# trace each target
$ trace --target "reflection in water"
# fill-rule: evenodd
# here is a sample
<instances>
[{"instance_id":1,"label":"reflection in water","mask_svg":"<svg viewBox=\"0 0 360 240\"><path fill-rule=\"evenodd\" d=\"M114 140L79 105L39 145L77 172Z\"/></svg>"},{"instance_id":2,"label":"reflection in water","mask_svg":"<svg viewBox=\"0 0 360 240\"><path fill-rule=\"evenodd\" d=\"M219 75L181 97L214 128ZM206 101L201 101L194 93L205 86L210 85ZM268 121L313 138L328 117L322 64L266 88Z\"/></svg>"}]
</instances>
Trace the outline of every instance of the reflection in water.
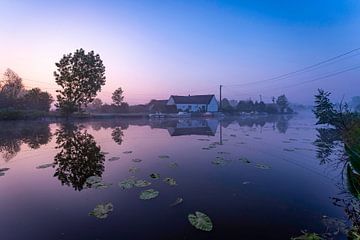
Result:
<instances>
[{"instance_id":1,"label":"reflection in water","mask_svg":"<svg viewBox=\"0 0 360 240\"><path fill-rule=\"evenodd\" d=\"M101 153L101 148L97 144L93 136L86 131L83 131L74 125L67 124L60 127L55 133L56 137L57 148L61 151L55 155L54 161L56 169L54 176L58 177L62 184L68 185L72 185L75 190L82 190L87 178L91 176L101 176L104 170L104 162L105 158L103 153Z\"/></svg>"},{"instance_id":2,"label":"reflection in water","mask_svg":"<svg viewBox=\"0 0 360 240\"><path fill-rule=\"evenodd\" d=\"M112 132L112 139L119 145L121 145L122 141L123 143L123 138L124 134L121 128L120 127L116 127Z\"/></svg>"},{"instance_id":3,"label":"reflection in water","mask_svg":"<svg viewBox=\"0 0 360 240\"><path fill-rule=\"evenodd\" d=\"M273 125L273 129L277 129L279 133L286 133L287 130L289 126L289 122L293 116L294 115L256 115L252 116L250 115L248 116L239 117L233 118L226 118L222 120L221 121L223 127L227 128L230 124L235 123L236 123L241 127L247 126L248 127L264 127L266 123L272 123Z\"/></svg>"},{"instance_id":4,"label":"reflection in water","mask_svg":"<svg viewBox=\"0 0 360 240\"><path fill-rule=\"evenodd\" d=\"M317 138L314 142L314 144L317 148L317 157L320 161L321 164L328 163L332 162L335 159L333 158L338 159L336 156L344 154L343 153L343 146L342 148L343 143L341 141L341 136L340 132L336 129L330 128L317 128ZM335 153L335 151L338 152L340 151L340 153Z\"/></svg>"},{"instance_id":5,"label":"reflection in water","mask_svg":"<svg viewBox=\"0 0 360 240\"><path fill-rule=\"evenodd\" d=\"M327 164L333 166L336 170L340 170L341 178L341 184L339 184L340 192L336 197L332 197L333 203L335 205L343 208L352 226L348 226L348 231L358 232L360 229L360 175L360 152L355 149L360 149L359 146L348 146L343 142L341 134L338 130L331 128L319 128L318 130L317 139L314 144L317 148L317 157L320 161L320 164Z\"/></svg>"},{"instance_id":6,"label":"reflection in water","mask_svg":"<svg viewBox=\"0 0 360 240\"><path fill-rule=\"evenodd\" d=\"M48 123L40 122L2 122L0 129L0 152L4 160L8 161L14 157L20 151L20 147L23 143L27 144L30 148L35 149L39 148L40 146L48 143L51 139L51 132Z\"/></svg>"}]
</instances>

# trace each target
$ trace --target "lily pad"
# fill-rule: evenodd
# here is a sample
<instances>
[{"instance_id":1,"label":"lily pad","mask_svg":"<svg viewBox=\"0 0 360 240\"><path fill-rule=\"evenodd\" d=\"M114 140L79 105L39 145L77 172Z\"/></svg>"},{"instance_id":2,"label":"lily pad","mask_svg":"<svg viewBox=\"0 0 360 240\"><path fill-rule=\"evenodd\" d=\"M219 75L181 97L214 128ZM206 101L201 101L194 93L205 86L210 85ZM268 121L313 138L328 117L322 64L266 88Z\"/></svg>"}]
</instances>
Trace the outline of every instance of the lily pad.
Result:
<instances>
[{"instance_id":1,"label":"lily pad","mask_svg":"<svg viewBox=\"0 0 360 240\"><path fill-rule=\"evenodd\" d=\"M228 152L222 151L220 151L216 153L220 154L231 154Z\"/></svg>"},{"instance_id":2,"label":"lily pad","mask_svg":"<svg viewBox=\"0 0 360 240\"><path fill-rule=\"evenodd\" d=\"M109 161L116 161L120 159L120 157L112 157L107 160Z\"/></svg>"},{"instance_id":3,"label":"lily pad","mask_svg":"<svg viewBox=\"0 0 360 240\"><path fill-rule=\"evenodd\" d=\"M113 211L113 204L111 203L107 203L105 204L100 204L95 207L89 214L90 216L94 216L100 219L104 219L107 218L108 214Z\"/></svg>"},{"instance_id":4,"label":"lily pad","mask_svg":"<svg viewBox=\"0 0 360 240\"><path fill-rule=\"evenodd\" d=\"M236 137L236 134L230 134L230 137Z\"/></svg>"},{"instance_id":5,"label":"lily pad","mask_svg":"<svg viewBox=\"0 0 360 240\"><path fill-rule=\"evenodd\" d=\"M203 147L202 150L210 150L212 148L208 147Z\"/></svg>"},{"instance_id":6,"label":"lily pad","mask_svg":"<svg viewBox=\"0 0 360 240\"><path fill-rule=\"evenodd\" d=\"M151 183L145 180L136 180L134 184L136 187L146 187L150 185L151 185Z\"/></svg>"},{"instance_id":7,"label":"lily pad","mask_svg":"<svg viewBox=\"0 0 360 240\"><path fill-rule=\"evenodd\" d=\"M246 185L247 185L251 183L250 181L245 181L241 184Z\"/></svg>"},{"instance_id":8,"label":"lily pad","mask_svg":"<svg viewBox=\"0 0 360 240\"><path fill-rule=\"evenodd\" d=\"M101 152L101 154L105 155L109 154L109 152Z\"/></svg>"},{"instance_id":9,"label":"lily pad","mask_svg":"<svg viewBox=\"0 0 360 240\"><path fill-rule=\"evenodd\" d=\"M294 149L284 148L283 150L285 151L292 152L296 150Z\"/></svg>"},{"instance_id":10,"label":"lily pad","mask_svg":"<svg viewBox=\"0 0 360 240\"><path fill-rule=\"evenodd\" d=\"M169 164L169 167L172 168L177 168L178 166L179 165L175 162L173 162Z\"/></svg>"},{"instance_id":11,"label":"lily pad","mask_svg":"<svg viewBox=\"0 0 360 240\"><path fill-rule=\"evenodd\" d=\"M180 204L184 201L183 198L179 197L171 204L169 205L172 207L176 206Z\"/></svg>"},{"instance_id":12,"label":"lily pad","mask_svg":"<svg viewBox=\"0 0 360 240\"><path fill-rule=\"evenodd\" d=\"M122 153L126 154L130 154L134 151L125 151Z\"/></svg>"},{"instance_id":13,"label":"lily pad","mask_svg":"<svg viewBox=\"0 0 360 240\"><path fill-rule=\"evenodd\" d=\"M171 157L167 155L166 155L159 155L158 157L161 159L167 159Z\"/></svg>"},{"instance_id":14,"label":"lily pad","mask_svg":"<svg viewBox=\"0 0 360 240\"><path fill-rule=\"evenodd\" d=\"M138 172L139 170L139 168L135 167L131 167L129 170L129 172L134 174Z\"/></svg>"},{"instance_id":15,"label":"lily pad","mask_svg":"<svg viewBox=\"0 0 360 240\"><path fill-rule=\"evenodd\" d=\"M45 164L37 166L36 168L39 169L43 169L51 167L54 167L56 165L53 163L48 163L50 164Z\"/></svg>"},{"instance_id":16,"label":"lily pad","mask_svg":"<svg viewBox=\"0 0 360 240\"><path fill-rule=\"evenodd\" d=\"M9 170L11 168L0 168L0 172L4 172Z\"/></svg>"},{"instance_id":17,"label":"lily pad","mask_svg":"<svg viewBox=\"0 0 360 240\"><path fill-rule=\"evenodd\" d=\"M139 197L142 200L149 200L155 198L159 195L159 191L157 191L153 189L147 189L149 190L142 191Z\"/></svg>"},{"instance_id":18,"label":"lily pad","mask_svg":"<svg viewBox=\"0 0 360 240\"><path fill-rule=\"evenodd\" d=\"M110 184L109 184L102 182L102 178L98 176L92 176L88 178L87 177L86 182L89 186L90 184L90 188L97 189L105 189L112 185Z\"/></svg>"},{"instance_id":19,"label":"lily pad","mask_svg":"<svg viewBox=\"0 0 360 240\"><path fill-rule=\"evenodd\" d=\"M243 157L238 159L244 163L247 163L248 164L252 162L248 159Z\"/></svg>"},{"instance_id":20,"label":"lily pad","mask_svg":"<svg viewBox=\"0 0 360 240\"><path fill-rule=\"evenodd\" d=\"M136 182L134 178L130 178L125 180L124 180L118 183L118 186L123 189L129 189L134 187Z\"/></svg>"},{"instance_id":21,"label":"lily pad","mask_svg":"<svg viewBox=\"0 0 360 240\"><path fill-rule=\"evenodd\" d=\"M0 177L5 175L5 173L4 172L0 172Z\"/></svg>"},{"instance_id":22,"label":"lily pad","mask_svg":"<svg viewBox=\"0 0 360 240\"><path fill-rule=\"evenodd\" d=\"M205 214L201 212L197 211L196 210L195 214L189 214L188 217L189 222L196 228L203 231L210 231L213 229L213 225L211 219Z\"/></svg>"},{"instance_id":23,"label":"lily pad","mask_svg":"<svg viewBox=\"0 0 360 240\"><path fill-rule=\"evenodd\" d=\"M136 158L131 160L134 162L138 162L137 163L142 161L142 159Z\"/></svg>"},{"instance_id":24,"label":"lily pad","mask_svg":"<svg viewBox=\"0 0 360 240\"><path fill-rule=\"evenodd\" d=\"M317 233L309 233L305 231L302 231L303 234L297 237L293 238L290 239L293 240L323 240L322 236L321 238Z\"/></svg>"},{"instance_id":25,"label":"lily pad","mask_svg":"<svg viewBox=\"0 0 360 240\"><path fill-rule=\"evenodd\" d=\"M151 175L150 173L150 177L154 179L159 179L160 178L160 174L156 173L152 173Z\"/></svg>"},{"instance_id":26,"label":"lily pad","mask_svg":"<svg viewBox=\"0 0 360 240\"><path fill-rule=\"evenodd\" d=\"M170 185L170 186L174 186L177 185L176 182L176 180L172 178L167 177L167 179L166 177L163 181Z\"/></svg>"},{"instance_id":27,"label":"lily pad","mask_svg":"<svg viewBox=\"0 0 360 240\"><path fill-rule=\"evenodd\" d=\"M272 167L262 164L256 164L255 167L261 169L269 169Z\"/></svg>"}]
</instances>

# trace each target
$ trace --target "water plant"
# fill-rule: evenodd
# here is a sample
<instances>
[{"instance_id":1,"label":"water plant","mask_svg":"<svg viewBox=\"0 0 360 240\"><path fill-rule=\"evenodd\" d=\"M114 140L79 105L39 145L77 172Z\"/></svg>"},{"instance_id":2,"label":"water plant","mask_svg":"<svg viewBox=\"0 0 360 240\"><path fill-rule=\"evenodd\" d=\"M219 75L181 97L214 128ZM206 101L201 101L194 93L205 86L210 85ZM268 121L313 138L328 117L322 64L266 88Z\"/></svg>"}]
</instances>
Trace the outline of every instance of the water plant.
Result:
<instances>
[{"instance_id":1,"label":"water plant","mask_svg":"<svg viewBox=\"0 0 360 240\"><path fill-rule=\"evenodd\" d=\"M113 204L111 203L104 203L96 206L89 214L90 216L94 216L98 218L99 219L103 219L107 218L109 213L113 211Z\"/></svg>"},{"instance_id":2,"label":"water plant","mask_svg":"<svg viewBox=\"0 0 360 240\"><path fill-rule=\"evenodd\" d=\"M149 200L155 198L159 195L159 191L157 191L153 189L147 189L149 190L142 191L140 194L139 198L142 200Z\"/></svg>"},{"instance_id":3,"label":"water plant","mask_svg":"<svg viewBox=\"0 0 360 240\"><path fill-rule=\"evenodd\" d=\"M213 225L211 219L205 214L201 212L197 211L196 210L195 214L189 214L188 217L189 222L197 229L204 231L210 231L213 229Z\"/></svg>"}]
</instances>

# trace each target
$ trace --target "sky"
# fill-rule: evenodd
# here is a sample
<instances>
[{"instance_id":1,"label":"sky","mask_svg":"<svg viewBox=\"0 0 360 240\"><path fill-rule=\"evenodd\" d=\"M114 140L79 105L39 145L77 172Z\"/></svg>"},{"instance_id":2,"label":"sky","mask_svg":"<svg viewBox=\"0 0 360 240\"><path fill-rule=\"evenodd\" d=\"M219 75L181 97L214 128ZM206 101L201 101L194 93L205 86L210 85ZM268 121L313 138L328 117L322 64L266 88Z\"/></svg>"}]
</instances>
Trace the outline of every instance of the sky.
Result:
<instances>
[{"instance_id":1,"label":"sky","mask_svg":"<svg viewBox=\"0 0 360 240\"><path fill-rule=\"evenodd\" d=\"M0 73L10 68L23 78L26 88L39 87L55 95L56 85L53 74L56 69L55 64L63 55L82 48L99 54L106 68L106 84L98 96L105 102L111 103L111 93L120 86L124 90L125 100L131 104L145 103L152 99L166 99L171 95L219 94L219 85L223 85L223 96L230 99L248 99L259 100L260 95L265 102L270 102L272 97L285 93L291 102L310 104L318 87L332 92L334 99L349 98L360 93L360 49L343 57L306 71L280 79L270 79L277 76L292 72L360 47L360 2L356 0L308 0L296 1L280 0L206 1L198 0L180 1L172 0L154 1L150 0L108 1L56 1L0 0Z\"/></svg>"}]
</instances>

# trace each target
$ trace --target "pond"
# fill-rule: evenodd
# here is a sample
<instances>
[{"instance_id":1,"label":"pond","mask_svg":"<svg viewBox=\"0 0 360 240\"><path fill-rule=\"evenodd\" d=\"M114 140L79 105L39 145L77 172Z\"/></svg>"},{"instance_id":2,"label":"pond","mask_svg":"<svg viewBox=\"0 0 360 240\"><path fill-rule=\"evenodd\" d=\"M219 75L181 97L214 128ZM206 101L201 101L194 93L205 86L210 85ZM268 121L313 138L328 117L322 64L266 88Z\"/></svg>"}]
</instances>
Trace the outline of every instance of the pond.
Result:
<instances>
[{"instance_id":1,"label":"pond","mask_svg":"<svg viewBox=\"0 0 360 240\"><path fill-rule=\"evenodd\" d=\"M346 239L342 225L349 226L348 214L343 203L353 200L343 184L344 156L342 143L336 137L332 138L327 129L317 129L312 114L300 114L289 116L264 116L228 117L221 119L123 120L117 119L85 121L70 123L28 122L0 122L0 184L0 216L1 238L9 240L16 239L287 239L301 235L303 230L324 234L336 239ZM196 211L205 214L206 219L201 215L197 216Z\"/></svg>"}]
</instances>

